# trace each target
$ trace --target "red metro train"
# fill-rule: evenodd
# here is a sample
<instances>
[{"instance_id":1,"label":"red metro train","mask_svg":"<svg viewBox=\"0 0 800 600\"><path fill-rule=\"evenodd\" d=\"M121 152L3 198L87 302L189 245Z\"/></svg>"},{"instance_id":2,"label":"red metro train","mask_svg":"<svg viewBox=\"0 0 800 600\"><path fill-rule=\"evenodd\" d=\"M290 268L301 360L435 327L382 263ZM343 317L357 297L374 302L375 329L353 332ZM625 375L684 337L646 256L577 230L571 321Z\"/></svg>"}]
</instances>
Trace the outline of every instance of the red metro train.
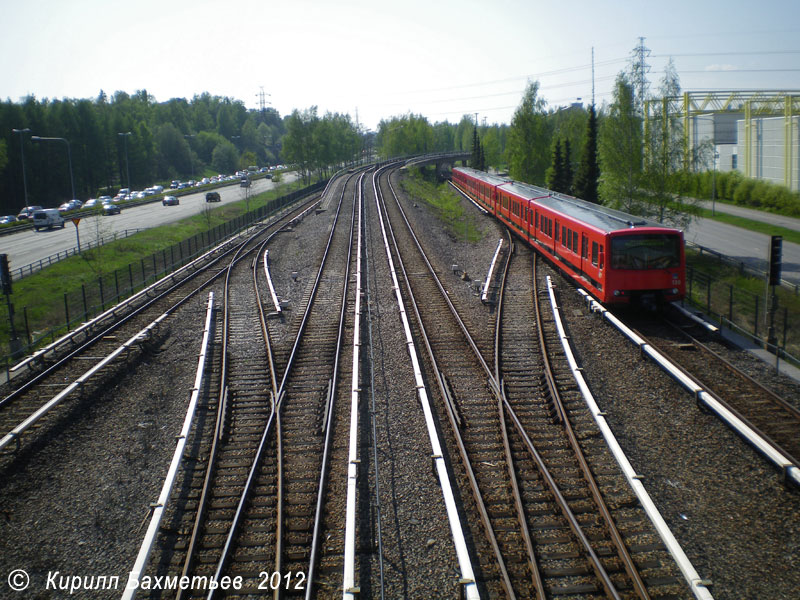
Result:
<instances>
[{"instance_id":1,"label":"red metro train","mask_svg":"<svg viewBox=\"0 0 800 600\"><path fill-rule=\"evenodd\" d=\"M601 302L609 304L656 304L682 299L685 294L685 260L683 234L680 230L665 227L657 223L569 196L468 168L453 168L452 180L455 185L509 227L512 231L550 259L581 286L592 292Z\"/></svg>"}]
</instances>

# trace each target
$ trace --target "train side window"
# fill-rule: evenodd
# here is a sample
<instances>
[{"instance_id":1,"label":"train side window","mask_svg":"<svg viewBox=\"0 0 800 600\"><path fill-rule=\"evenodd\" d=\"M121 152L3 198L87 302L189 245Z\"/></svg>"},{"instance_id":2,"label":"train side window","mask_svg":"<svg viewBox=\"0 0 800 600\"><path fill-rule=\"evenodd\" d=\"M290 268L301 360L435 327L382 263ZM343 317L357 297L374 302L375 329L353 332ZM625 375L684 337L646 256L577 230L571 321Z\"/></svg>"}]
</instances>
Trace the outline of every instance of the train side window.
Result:
<instances>
[{"instance_id":1,"label":"train side window","mask_svg":"<svg viewBox=\"0 0 800 600\"><path fill-rule=\"evenodd\" d=\"M591 259L592 265L596 266L598 265L598 261L599 247L597 242L592 242L592 255Z\"/></svg>"},{"instance_id":2,"label":"train side window","mask_svg":"<svg viewBox=\"0 0 800 600\"><path fill-rule=\"evenodd\" d=\"M584 259L588 258L588 239L584 236L582 236L582 240L581 255Z\"/></svg>"},{"instance_id":3,"label":"train side window","mask_svg":"<svg viewBox=\"0 0 800 600\"><path fill-rule=\"evenodd\" d=\"M573 232L572 246L573 252L577 254L578 252L578 239L577 232Z\"/></svg>"}]
</instances>

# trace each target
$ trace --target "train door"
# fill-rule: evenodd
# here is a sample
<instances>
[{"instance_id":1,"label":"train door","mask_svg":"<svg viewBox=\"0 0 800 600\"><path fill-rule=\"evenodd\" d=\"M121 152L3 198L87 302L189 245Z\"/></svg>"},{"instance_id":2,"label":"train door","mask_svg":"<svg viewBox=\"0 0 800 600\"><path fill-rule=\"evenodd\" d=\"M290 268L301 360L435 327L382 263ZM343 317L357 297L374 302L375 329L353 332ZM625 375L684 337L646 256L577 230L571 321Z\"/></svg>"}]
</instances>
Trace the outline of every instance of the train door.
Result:
<instances>
[{"instance_id":1,"label":"train door","mask_svg":"<svg viewBox=\"0 0 800 600\"><path fill-rule=\"evenodd\" d=\"M554 255L558 253L558 244L560 237L560 229L559 222L556 218L554 225L555 231L553 237L553 251Z\"/></svg>"},{"instance_id":2,"label":"train door","mask_svg":"<svg viewBox=\"0 0 800 600\"><path fill-rule=\"evenodd\" d=\"M588 256L589 241L585 233L581 231L581 240L580 265L580 269L581 273L585 273L585 261L587 260Z\"/></svg>"}]
</instances>

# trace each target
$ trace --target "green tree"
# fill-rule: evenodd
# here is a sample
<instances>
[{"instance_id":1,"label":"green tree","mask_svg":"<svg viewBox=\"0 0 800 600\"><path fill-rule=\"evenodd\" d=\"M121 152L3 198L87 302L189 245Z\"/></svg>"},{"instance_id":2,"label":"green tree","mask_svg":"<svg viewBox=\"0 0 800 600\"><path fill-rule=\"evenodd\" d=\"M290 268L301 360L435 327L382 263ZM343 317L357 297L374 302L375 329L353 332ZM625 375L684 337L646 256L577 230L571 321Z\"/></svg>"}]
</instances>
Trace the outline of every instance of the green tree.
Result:
<instances>
[{"instance_id":1,"label":"green tree","mask_svg":"<svg viewBox=\"0 0 800 600\"><path fill-rule=\"evenodd\" d=\"M230 142L226 140L221 140L213 150L211 164L213 169L221 173L232 173L237 169L239 153L235 146Z\"/></svg>"},{"instance_id":2,"label":"green tree","mask_svg":"<svg viewBox=\"0 0 800 600\"><path fill-rule=\"evenodd\" d=\"M562 151L560 171L560 191L563 193L568 194L572 194L573 176L573 172L571 151L571 147L569 139L564 139L562 146Z\"/></svg>"},{"instance_id":3,"label":"green tree","mask_svg":"<svg viewBox=\"0 0 800 600\"><path fill-rule=\"evenodd\" d=\"M411 114L400 117L395 117L390 120L382 120L379 124L376 140L378 155L385 158L391 157L413 155L430 152L434 145L434 130L425 117Z\"/></svg>"},{"instance_id":4,"label":"green tree","mask_svg":"<svg viewBox=\"0 0 800 600\"><path fill-rule=\"evenodd\" d=\"M624 73L619 73L616 79L612 102L600 128L599 145L599 157L603 175L599 188L599 194L604 204L635 214L642 214L643 210L644 195L641 190L642 168L642 152L643 146L641 120L635 109L633 88Z\"/></svg>"},{"instance_id":5,"label":"green tree","mask_svg":"<svg viewBox=\"0 0 800 600\"><path fill-rule=\"evenodd\" d=\"M286 124L287 132L283 142L282 155L285 161L297 165L304 182L308 183L311 178L311 173L314 166L313 131L318 120L317 107L313 106L302 113L297 110L293 111Z\"/></svg>"},{"instance_id":6,"label":"green tree","mask_svg":"<svg viewBox=\"0 0 800 600\"><path fill-rule=\"evenodd\" d=\"M598 188L600 173L597 150L597 117L594 105L590 105L589 116L586 127L586 132L580 161L574 182L573 193L579 198L595 203L599 203Z\"/></svg>"},{"instance_id":7,"label":"green tree","mask_svg":"<svg viewBox=\"0 0 800 600\"><path fill-rule=\"evenodd\" d=\"M648 138L644 140L645 146L645 161L642 185L648 192L644 197L647 209L646 213L660 222L666 222L682 227L688 225L692 214L697 212L696 203L683 196L683 187L688 179L685 175L689 166L685 161L683 150L683 122L677 115L670 114L668 98L680 96L680 82L673 62L671 58L666 65L659 92L663 101L654 103L654 112Z\"/></svg>"},{"instance_id":8,"label":"green tree","mask_svg":"<svg viewBox=\"0 0 800 600\"><path fill-rule=\"evenodd\" d=\"M549 189L558 192L562 192L564 176L563 171L563 163L561 139L557 137L553 146L551 165L546 171L545 180L545 186Z\"/></svg>"},{"instance_id":9,"label":"green tree","mask_svg":"<svg viewBox=\"0 0 800 600\"><path fill-rule=\"evenodd\" d=\"M550 146L551 129L546 117L544 99L538 97L539 83L533 82L528 84L521 103L514 115L508 134L508 140L506 150L511 177L518 180L538 184L543 183L550 158L548 150Z\"/></svg>"}]
</instances>

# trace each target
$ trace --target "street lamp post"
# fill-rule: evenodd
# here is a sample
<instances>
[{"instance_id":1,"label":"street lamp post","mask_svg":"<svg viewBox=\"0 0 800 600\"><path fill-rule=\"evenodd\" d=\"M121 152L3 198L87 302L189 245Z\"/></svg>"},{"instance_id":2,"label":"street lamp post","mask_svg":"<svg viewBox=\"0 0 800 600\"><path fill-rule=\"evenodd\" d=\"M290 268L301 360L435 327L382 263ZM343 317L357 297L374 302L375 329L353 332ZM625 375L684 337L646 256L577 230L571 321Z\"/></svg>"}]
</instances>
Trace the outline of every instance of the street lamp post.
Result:
<instances>
[{"instance_id":1,"label":"street lamp post","mask_svg":"<svg viewBox=\"0 0 800 600\"><path fill-rule=\"evenodd\" d=\"M192 154L191 145L189 145L190 152L190 156L191 174L192 180L194 177L193 162L193 158ZM188 139L196 137L196 135L194 134L186 134L185 133L184 138L188 140Z\"/></svg>"},{"instance_id":2,"label":"street lamp post","mask_svg":"<svg viewBox=\"0 0 800 600\"><path fill-rule=\"evenodd\" d=\"M118 137L119 136L123 137L125 154L126 166L127 186L130 191L131 188L131 183L130 179L129 166L127 146L127 137L133 134L130 132L126 132L124 133L118 133Z\"/></svg>"},{"instance_id":3,"label":"street lamp post","mask_svg":"<svg viewBox=\"0 0 800 600\"><path fill-rule=\"evenodd\" d=\"M72 194L71 199L76 199L73 172L72 164L71 159L71 153L69 141L67 139L58 137L50 137L32 136L31 139L33 141L61 141L65 143L67 147L69 165L71 185L71 190Z\"/></svg>"},{"instance_id":4,"label":"street lamp post","mask_svg":"<svg viewBox=\"0 0 800 600\"><path fill-rule=\"evenodd\" d=\"M24 207L28 206L27 180L26 175L24 156L24 138L23 134L32 131L28 128L20 129L13 128L12 132L20 134L20 145L22 165L23 182L24 194Z\"/></svg>"}]
</instances>

